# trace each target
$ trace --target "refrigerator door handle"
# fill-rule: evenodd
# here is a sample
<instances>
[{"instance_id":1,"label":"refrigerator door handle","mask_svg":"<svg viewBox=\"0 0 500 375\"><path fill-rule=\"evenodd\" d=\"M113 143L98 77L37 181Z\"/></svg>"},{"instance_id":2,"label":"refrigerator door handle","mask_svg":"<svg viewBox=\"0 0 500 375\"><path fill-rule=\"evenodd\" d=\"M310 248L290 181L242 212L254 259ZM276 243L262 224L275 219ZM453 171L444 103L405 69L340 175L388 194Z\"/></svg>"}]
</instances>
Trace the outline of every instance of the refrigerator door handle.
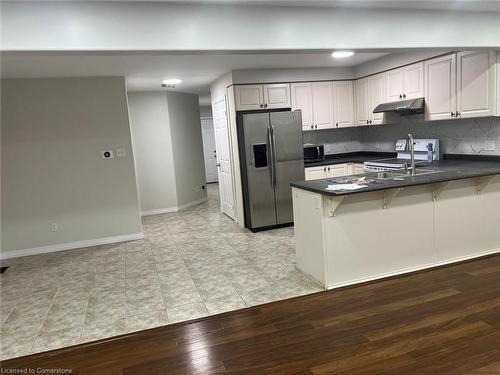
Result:
<instances>
[{"instance_id":1,"label":"refrigerator door handle","mask_svg":"<svg viewBox=\"0 0 500 375\"><path fill-rule=\"evenodd\" d=\"M271 127L269 124L267 127L267 139L268 147L269 153L268 151L269 162L268 162L270 174L271 186L274 187L274 155L273 157L274 152L272 140L272 132Z\"/></svg>"},{"instance_id":2,"label":"refrigerator door handle","mask_svg":"<svg viewBox=\"0 0 500 375\"><path fill-rule=\"evenodd\" d=\"M272 180L272 186L276 188L276 171L277 167L276 152L276 143L274 127L271 123L271 128L272 154L272 163L273 167Z\"/></svg>"}]
</instances>

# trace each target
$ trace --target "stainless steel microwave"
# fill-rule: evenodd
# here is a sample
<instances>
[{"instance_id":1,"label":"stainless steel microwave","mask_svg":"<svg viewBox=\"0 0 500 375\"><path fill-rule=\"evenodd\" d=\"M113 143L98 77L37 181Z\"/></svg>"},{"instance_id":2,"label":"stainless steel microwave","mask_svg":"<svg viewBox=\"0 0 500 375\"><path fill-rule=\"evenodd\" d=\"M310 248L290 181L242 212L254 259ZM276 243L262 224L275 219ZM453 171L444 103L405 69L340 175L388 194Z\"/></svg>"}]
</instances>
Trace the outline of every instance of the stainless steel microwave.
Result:
<instances>
[{"instance_id":1,"label":"stainless steel microwave","mask_svg":"<svg viewBox=\"0 0 500 375\"><path fill-rule=\"evenodd\" d=\"M322 161L325 159L324 150L324 145L305 144L303 148L304 152L304 163L310 163Z\"/></svg>"}]
</instances>

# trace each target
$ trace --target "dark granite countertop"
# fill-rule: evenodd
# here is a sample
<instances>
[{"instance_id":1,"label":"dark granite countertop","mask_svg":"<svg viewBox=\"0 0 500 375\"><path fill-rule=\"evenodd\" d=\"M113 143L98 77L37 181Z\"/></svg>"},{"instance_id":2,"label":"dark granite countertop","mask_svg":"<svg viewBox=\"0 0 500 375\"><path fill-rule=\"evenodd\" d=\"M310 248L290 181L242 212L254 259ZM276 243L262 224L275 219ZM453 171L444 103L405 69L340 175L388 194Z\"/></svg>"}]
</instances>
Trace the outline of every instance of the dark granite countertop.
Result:
<instances>
[{"instance_id":1,"label":"dark granite countertop","mask_svg":"<svg viewBox=\"0 0 500 375\"><path fill-rule=\"evenodd\" d=\"M327 165L349 163L364 163L365 161L372 160L397 157L395 152L362 152L357 152L345 153L337 154L325 155L325 160L318 162L308 163L304 163L304 167L313 167Z\"/></svg>"},{"instance_id":2,"label":"dark granite countertop","mask_svg":"<svg viewBox=\"0 0 500 375\"><path fill-rule=\"evenodd\" d=\"M330 191L324 189L328 186L342 181L342 177L317 180L305 181L291 183L291 186L316 193L333 196L356 194L389 189L423 185L456 180L472 178L495 175L500 175L500 157L491 158L486 161L482 160L467 160L467 158L459 160L453 160L448 156L443 160L435 162L431 164L422 164L416 169L424 169L437 171L437 173L418 175L420 176L407 176L401 180L387 179L377 179L377 172L369 172L356 176L360 177L366 175L367 179L374 179L374 182L362 189L347 191ZM351 175L346 179L350 180Z\"/></svg>"}]
</instances>

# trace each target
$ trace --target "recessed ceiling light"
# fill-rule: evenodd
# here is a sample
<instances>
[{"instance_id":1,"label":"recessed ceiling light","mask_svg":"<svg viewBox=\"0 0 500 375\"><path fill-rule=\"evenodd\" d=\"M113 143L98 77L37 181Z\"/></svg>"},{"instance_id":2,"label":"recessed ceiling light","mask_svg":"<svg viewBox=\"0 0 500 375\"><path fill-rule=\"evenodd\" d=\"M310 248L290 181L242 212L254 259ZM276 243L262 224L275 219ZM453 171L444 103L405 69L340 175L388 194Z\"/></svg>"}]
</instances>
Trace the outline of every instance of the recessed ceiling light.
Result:
<instances>
[{"instance_id":1,"label":"recessed ceiling light","mask_svg":"<svg viewBox=\"0 0 500 375\"><path fill-rule=\"evenodd\" d=\"M181 79L173 78L171 79L166 79L162 81L162 84L167 85L174 85L179 84L183 81Z\"/></svg>"},{"instance_id":2,"label":"recessed ceiling light","mask_svg":"<svg viewBox=\"0 0 500 375\"><path fill-rule=\"evenodd\" d=\"M334 51L331 56L334 58L345 58L350 57L354 55L354 52L350 51Z\"/></svg>"}]
</instances>

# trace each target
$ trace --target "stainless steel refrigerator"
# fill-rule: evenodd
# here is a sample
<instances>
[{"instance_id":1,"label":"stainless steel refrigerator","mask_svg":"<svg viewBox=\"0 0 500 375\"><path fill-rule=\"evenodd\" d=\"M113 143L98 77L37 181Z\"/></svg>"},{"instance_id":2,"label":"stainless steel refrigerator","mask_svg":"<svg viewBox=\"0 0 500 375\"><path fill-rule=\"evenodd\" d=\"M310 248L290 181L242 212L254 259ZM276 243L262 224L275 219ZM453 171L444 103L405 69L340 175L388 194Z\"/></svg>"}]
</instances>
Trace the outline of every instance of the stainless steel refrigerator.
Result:
<instances>
[{"instance_id":1,"label":"stainless steel refrigerator","mask_svg":"<svg viewBox=\"0 0 500 375\"><path fill-rule=\"evenodd\" d=\"M245 226L253 231L261 230L293 223L292 198L290 182L304 180L303 145L301 111L278 111L276 112L244 113L239 115L238 124L240 162L242 174L245 214Z\"/></svg>"}]
</instances>

